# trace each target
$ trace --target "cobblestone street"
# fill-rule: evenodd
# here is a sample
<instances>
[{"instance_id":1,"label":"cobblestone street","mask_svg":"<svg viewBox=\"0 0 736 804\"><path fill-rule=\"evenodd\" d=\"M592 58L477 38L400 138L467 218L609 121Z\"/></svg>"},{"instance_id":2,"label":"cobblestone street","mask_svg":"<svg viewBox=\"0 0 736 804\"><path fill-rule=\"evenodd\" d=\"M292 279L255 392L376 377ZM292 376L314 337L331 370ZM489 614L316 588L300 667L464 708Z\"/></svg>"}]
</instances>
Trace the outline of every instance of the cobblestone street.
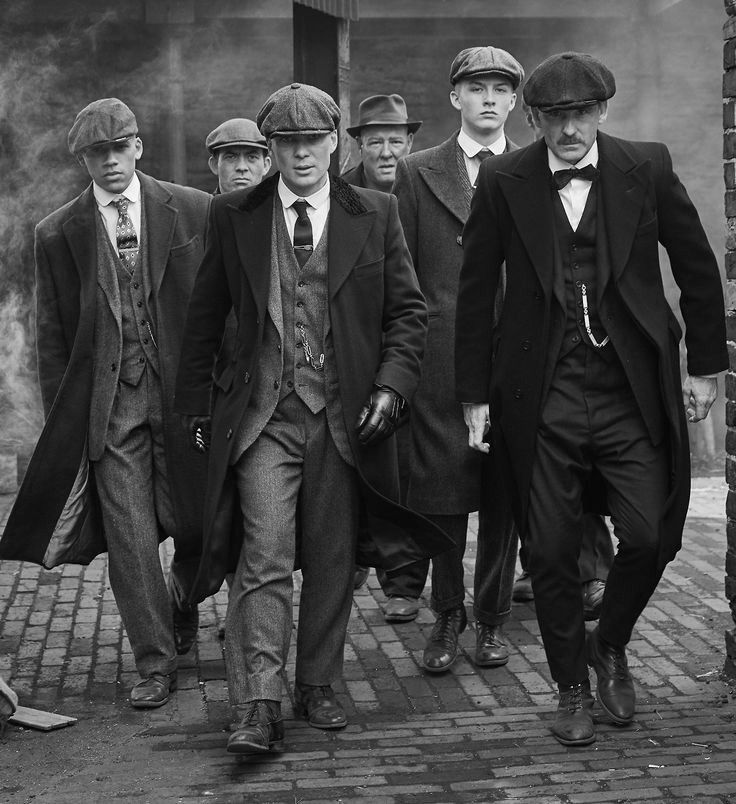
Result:
<instances>
[{"instance_id":1,"label":"cobblestone street","mask_svg":"<svg viewBox=\"0 0 736 804\"><path fill-rule=\"evenodd\" d=\"M475 631L470 627L461 637L464 653L447 674L428 676L421 668L421 653L434 617L425 605L414 623L387 625L380 610L384 597L374 575L355 595L346 648L345 681L337 690L351 720L345 731L320 732L295 719L285 692L286 751L264 757L239 758L225 753L229 717L220 628L224 625L225 592L201 605L202 622L196 649L180 660L179 689L167 706L146 712L130 709L126 697L137 676L107 579L104 556L88 567L67 566L50 572L28 564L0 561L0 672L18 693L21 704L79 718L75 726L46 733L10 725L0 744L0 801L10 804L78 804L82 802L355 802L518 802L583 804L587 802L736 802L736 743L734 690L724 675L724 630L733 624L723 595L726 485L719 477L695 480L684 546L640 620L629 649L629 661L637 685L638 709L634 725L622 729L598 719L598 741L587 748L567 749L556 743L547 729L556 707L532 604L515 604L506 632L513 646L507 666L483 670L472 665ZM471 596L475 538L466 559L466 585ZM0 498L2 519L12 499Z\"/></svg>"}]
</instances>

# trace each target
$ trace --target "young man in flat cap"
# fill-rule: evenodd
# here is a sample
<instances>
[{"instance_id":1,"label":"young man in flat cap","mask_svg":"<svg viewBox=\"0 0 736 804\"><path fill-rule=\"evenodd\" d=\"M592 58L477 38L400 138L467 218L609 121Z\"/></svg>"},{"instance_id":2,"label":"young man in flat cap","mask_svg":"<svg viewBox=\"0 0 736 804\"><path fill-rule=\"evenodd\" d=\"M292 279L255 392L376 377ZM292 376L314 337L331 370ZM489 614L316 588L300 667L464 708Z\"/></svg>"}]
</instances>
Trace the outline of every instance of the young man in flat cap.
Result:
<instances>
[{"instance_id":1,"label":"young man in flat cap","mask_svg":"<svg viewBox=\"0 0 736 804\"><path fill-rule=\"evenodd\" d=\"M271 162L266 141L254 121L244 118L234 118L225 121L208 134L205 143L210 155L208 162L211 171L218 179L217 193L223 193L257 185L264 179L271 167Z\"/></svg>"},{"instance_id":2,"label":"young man in flat cap","mask_svg":"<svg viewBox=\"0 0 736 804\"><path fill-rule=\"evenodd\" d=\"M64 562L85 563L107 549L110 581L141 679L130 692L130 704L138 709L162 706L176 687L176 654L188 651L196 635L197 610L183 604L198 564L201 545L203 486L206 481L206 456L193 454L171 405L188 298L201 257L210 196L200 191L156 180L135 169L144 149L133 112L118 99L108 98L89 103L77 116L67 138L70 150L89 173L92 183L76 198L37 224L35 240L38 372L47 420L0 545L1 556L34 561L49 567ZM159 542L170 535L176 548L170 575L170 600L159 557Z\"/></svg>"},{"instance_id":3,"label":"young man in flat cap","mask_svg":"<svg viewBox=\"0 0 736 804\"><path fill-rule=\"evenodd\" d=\"M524 540L544 648L561 697L552 732L563 745L585 745L595 740L588 663L597 674L597 698L606 715L619 726L633 721L636 699L625 650L635 624L680 544L689 499L690 475L686 420L703 420L717 394L716 374L728 367L722 291L717 264L695 210L673 170L668 149L660 143L631 143L599 132L616 85L612 74L600 61L586 54L564 53L547 59L531 74L523 93L544 138L525 149L501 157L482 169L464 235L465 251L456 318L456 368L458 399L463 402L471 445L486 453L490 419L491 452L513 485L516 516ZM584 508L603 502L610 511L619 547L606 584L599 625L586 635L577 561ZM664 296L657 244L665 246L680 293L689 373L681 388L678 351L681 330ZM494 326L490 317L503 261L507 284L502 319Z\"/></svg>"},{"instance_id":4,"label":"young man in flat cap","mask_svg":"<svg viewBox=\"0 0 736 804\"><path fill-rule=\"evenodd\" d=\"M292 571L296 563L302 572L295 680L296 711L316 729L344 728L348 719L331 686L341 675L344 644L352 597L356 545L360 563L396 567L426 555L409 534L425 524L399 504L394 434L418 381L426 329L426 305L417 284L392 195L352 187L327 172L336 145L339 109L330 96L315 87L295 83L272 94L256 117L279 173L257 187L214 198L209 228L211 236L190 303L175 404L194 428L209 424L213 360L229 310L234 309L239 323L234 361L215 377L210 468L205 515L205 547L194 598L199 600L218 589L233 557L238 561L229 597L225 644L229 694L237 718L226 749L233 753L262 752L281 745L284 733L280 705L292 624ZM447 549L447 538L435 529L423 545L430 552ZM372 543L358 545L358 515L367 516Z\"/></svg>"},{"instance_id":5,"label":"young man in flat cap","mask_svg":"<svg viewBox=\"0 0 736 804\"><path fill-rule=\"evenodd\" d=\"M450 71L450 102L460 113L460 129L441 145L410 155L400 161L393 190L399 200L399 214L418 277L429 308L429 328L420 384L414 401L410 423L408 506L433 520L452 537L456 548L432 560L431 605L438 618L424 649L423 666L430 672L445 672L454 662L458 652L458 637L467 624L463 562L469 513L481 507L481 474L487 470L481 455L469 448L461 409L454 396L454 317L462 255L462 229L468 215L476 177L483 159L517 148L504 134L504 124L516 101L516 91L525 73L516 58L500 48L486 46L463 49L453 60ZM481 666L500 666L508 661L508 649L501 626L510 614L517 538L501 486L481 515L475 574L474 613L477 621L475 663ZM428 565L413 567L383 584L385 593L401 597L393 605L405 604L405 611L416 613L417 600L424 586Z\"/></svg>"}]
</instances>

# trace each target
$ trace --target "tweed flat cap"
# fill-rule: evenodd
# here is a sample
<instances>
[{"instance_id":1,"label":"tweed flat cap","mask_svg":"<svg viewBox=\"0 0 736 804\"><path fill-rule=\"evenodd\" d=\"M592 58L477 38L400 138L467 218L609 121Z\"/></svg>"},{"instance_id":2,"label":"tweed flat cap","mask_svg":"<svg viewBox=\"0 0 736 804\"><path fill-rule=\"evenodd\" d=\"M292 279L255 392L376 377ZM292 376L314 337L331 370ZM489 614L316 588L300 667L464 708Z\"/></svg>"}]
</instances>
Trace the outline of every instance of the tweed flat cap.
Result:
<instances>
[{"instance_id":1,"label":"tweed flat cap","mask_svg":"<svg viewBox=\"0 0 736 804\"><path fill-rule=\"evenodd\" d=\"M450 83L454 86L458 81L468 79L478 75L493 73L501 75L509 79L515 91L524 78L524 71L520 63L509 53L503 49L490 46L476 47L467 48L459 52L452 63L450 71Z\"/></svg>"},{"instance_id":2,"label":"tweed flat cap","mask_svg":"<svg viewBox=\"0 0 736 804\"><path fill-rule=\"evenodd\" d=\"M368 125L406 125L410 134L416 132L421 125L421 121L409 121L404 99L398 93L390 95L375 95L364 99L359 106L359 119L357 124L346 129L347 133L354 137L359 136L362 128Z\"/></svg>"},{"instance_id":3,"label":"tweed flat cap","mask_svg":"<svg viewBox=\"0 0 736 804\"><path fill-rule=\"evenodd\" d=\"M296 83L278 89L268 98L259 112L256 121L261 133L268 139L274 135L300 133L306 134L315 133L328 133L337 129L340 119L340 110L330 95L314 86Z\"/></svg>"},{"instance_id":4,"label":"tweed flat cap","mask_svg":"<svg viewBox=\"0 0 736 804\"><path fill-rule=\"evenodd\" d=\"M241 118L234 118L223 122L207 135L205 144L210 153L214 154L216 150L230 146L242 146L260 148L267 152L268 146L265 138L260 132L255 122L249 119Z\"/></svg>"},{"instance_id":5,"label":"tweed flat cap","mask_svg":"<svg viewBox=\"0 0 736 804\"><path fill-rule=\"evenodd\" d=\"M614 77L610 70L597 59L587 54L572 52L566 52L551 56L540 64L531 74L523 90L523 99L530 106L550 111L580 108L607 100L615 94L616 88Z\"/></svg>"},{"instance_id":6,"label":"tweed flat cap","mask_svg":"<svg viewBox=\"0 0 736 804\"><path fill-rule=\"evenodd\" d=\"M115 98L105 98L92 102L78 113L68 135L68 146L71 153L76 155L93 146L105 143L121 141L138 134L137 122L133 113L126 104Z\"/></svg>"}]
</instances>

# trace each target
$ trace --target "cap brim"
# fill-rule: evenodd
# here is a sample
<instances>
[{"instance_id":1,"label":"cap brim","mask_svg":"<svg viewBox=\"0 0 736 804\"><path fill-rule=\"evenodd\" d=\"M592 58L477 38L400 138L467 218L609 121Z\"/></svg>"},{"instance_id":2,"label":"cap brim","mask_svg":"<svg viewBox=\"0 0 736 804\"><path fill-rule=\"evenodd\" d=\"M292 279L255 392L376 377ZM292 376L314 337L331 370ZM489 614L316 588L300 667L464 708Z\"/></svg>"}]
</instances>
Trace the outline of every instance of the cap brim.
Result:
<instances>
[{"instance_id":1,"label":"cap brim","mask_svg":"<svg viewBox=\"0 0 736 804\"><path fill-rule=\"evenodd\" d=\"M346 132L351 136L355 137L359 136L362 129L371 126L407 126L408 133L415 133L420 127L423 121L407 121L385 120L372 120L361 124L346 128Z\"/></svg>"},{"instance_id":2,"label":"cap brim","mask_svg":"<svg viewBox=\"0 0 736 804\"><path fill-rule=\"evenodd\" d=\"M209 146L210 153L213 153L224 148L231 147L246 147L263 149L263 150L268 151L268 144L261 142L256 142L244 140L235 140Z\"/></svg>"},{"instance_id":3,"label":"cap brim","mask_svg":"<svg viewBox=\"0 0 736 804\"><path fill-rule=\"evenodd\" d=\"M267 139L270 138L284 136L302 135L323 134L329 134L337 130L333 128L334 129L305 129L283 130L275 131L267 135Z\"/></svg>"},{"instance_id":4,"label":"cap brim","mask_svg":"<svg viewBox=\"0 0 736 804\"><path fill-rule=\"evenodd\" d=\"M536 107L542 112L557 111L565 111L586 108L602 102L596 99L582 101L580 100L552 104L548 105L540 105Z\"/></svg>"},{"instance_id":5,"label":"cap brim","mask_svg":"<svg viewBox=\"0 0 736 804\"><path fill-rule=\"evenodd\" d=\"M75 150L74 154L80 154L97 147L106 145L110 145L123 142L133 137L139 136L137 131L114 139L98 141L84 146Z\"/></svg>"},{"instance_id":6,"label":"cap brim","mask_svg":"<svg viewBox=\"0 0 736 804\"><path fill-rule=\"evenodd\" d=\"M455 86L458 82L466 80L471 80L480 76L493 75L499 76L509 81L514 91L517 90L521 81L517 76L505 71L496 69L498 70L482 70L475 72L464 74L454 79L451 85Z\"/></svg>"}]
</instances>

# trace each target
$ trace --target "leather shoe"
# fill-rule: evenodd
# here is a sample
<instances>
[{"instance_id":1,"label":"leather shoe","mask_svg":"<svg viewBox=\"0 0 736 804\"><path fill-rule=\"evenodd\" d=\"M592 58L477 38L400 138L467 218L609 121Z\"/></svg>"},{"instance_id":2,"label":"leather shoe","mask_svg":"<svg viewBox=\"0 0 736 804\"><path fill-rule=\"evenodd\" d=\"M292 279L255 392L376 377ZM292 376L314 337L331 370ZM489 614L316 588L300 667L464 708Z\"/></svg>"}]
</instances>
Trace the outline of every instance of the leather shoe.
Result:
<instances>
[{"instance_id":1,"label":"leather shoe","mask_svg":"<svg viewBox=\"0 0 736 804\"><path fill-rule=\"evenodd\" d=\"M476 622L476 641L475 664L482 667L495 667L505 665L509 658L509 649L501 625L492 625Z\"/></svg>"},{"instance_id":2,"label":"leather shoe","mask_svg":"<svg viewBox=\"0 0 736 804\"><path fill-rule=\"evenodd\" d=\"M355 565L354 572L354 590L360 589L367 581L370 571L370 567L364 567L359 565Z\"/></svg>"},{"instance_id":3,"label":"leather shoe","mask_svg":"<svg viewBox=\"0 0 736 804\"><path fill-rule=\"evenodd\" d=\"M605 581L595 578L583 584L583 595L584 617L586 621L591 621L598 620L600 616L605 590Z\"/></svg>"},{"instance_id":4,"label":"leather shoe","mask_svg":"<svg viewBox=\"0 0 736 804\"><path fill-rule=\"evenodd\" d=\"M588 745L595 741L595 732L592 715L593 700L589 680L570 686L559 686L560 699L554 722L551 728L553 735L563 746L581 746Z\"/></svg>"},{"instance_id":5,"label":"leather shoe","mask_svg":"<svg viewBox=\"0 0 736 804\"><path fill-rule=\"evenodd\" d=\"M532 586L530 575L527 571L523 571L514 582L512 592L512 599L516 602L526 602L534 600L534 596Z\"/></svg>"},{"instance_id":6,"label":"leather shoe","mask_svg":"<svg viewBox=\"0 0 736 804\"><path fill-rule=\"evenodd\" d=\"M263 700L255 700L250 703L227 741L226 751L230 753L241 754L263 753L270 750L279 751L283 749L284 728L279 701Z\"/></svg>"},{"instance_id":7,"label":"leather shoe","mask_svg":"<svg viewBox=\"0 0 736 804\"><path fill-rule=\"evenodd\" d=\"M199 615L197 605L188 605L182 602L181 596L176 589L172 571L170 571L167 582L167 586L173 618L174 639L177 655L183 655L189 652L196 638L199 624Z\"/></svg>"},{"instance_id":8,"label":"leather shoe","mask_svg":"<svg viewBox=\"0 0 736 804\"><path fill-rule=\"evenodd\" d=\"M419 604L416 598L404 596L393 595L388 598L388 600L384 608L384 617L386 622L408 622L416 619L419 609Z\"/></svg>"},{"instance_id":9,"label":"leather shoe","mask_svg":"<svg viewBox=\"0 0 736 804\"><path fill-rule=\"evenodd\" d=\"M423 666L427 671L437 673L446 671L454 662L457 656L459 634L463 632L467 624L467 616L463 604L451 609L439 613L425 648L423 656Z\"/></svg>"},{"instance_id":10,"label":"leather shoe","mask_svg":"<svg viewBox=\"0 0 736 804\"><path fill-rule=\"evenodd\" d=\"M305 718L310 726L322 729L338 729L347 726L347 717L345 711L335 698L335 694L330 685L318 686L301 684L297 682L295 686L295 715Z\"/></svg>"},{"instance_id":11,"label":"leather shoe","mask_svg":"<svg viewBox=\"0 0 736 804\"><path fill-rule=\"evenodd\" d=\"M635 710L635 692L632 678L628 669L625 648L610 645L601 640L597 626L586 638L587 663L595 670L597 677L596 697L603 710L616 725L626 725L632 721Z\"/></svg>"},{"instance_id":12,"label":"leather shoe","mask_svg":"<svg viewBox=\"0 0 736 804\"><path fill-rule=\"evenodd\" d=\"M132 707L142 709L159 707L167 703L171 693L177 689L177 676L175 671L167 675L157 673L140 681L130 691L130 703Z\"/></svg>"}]
</instances>

